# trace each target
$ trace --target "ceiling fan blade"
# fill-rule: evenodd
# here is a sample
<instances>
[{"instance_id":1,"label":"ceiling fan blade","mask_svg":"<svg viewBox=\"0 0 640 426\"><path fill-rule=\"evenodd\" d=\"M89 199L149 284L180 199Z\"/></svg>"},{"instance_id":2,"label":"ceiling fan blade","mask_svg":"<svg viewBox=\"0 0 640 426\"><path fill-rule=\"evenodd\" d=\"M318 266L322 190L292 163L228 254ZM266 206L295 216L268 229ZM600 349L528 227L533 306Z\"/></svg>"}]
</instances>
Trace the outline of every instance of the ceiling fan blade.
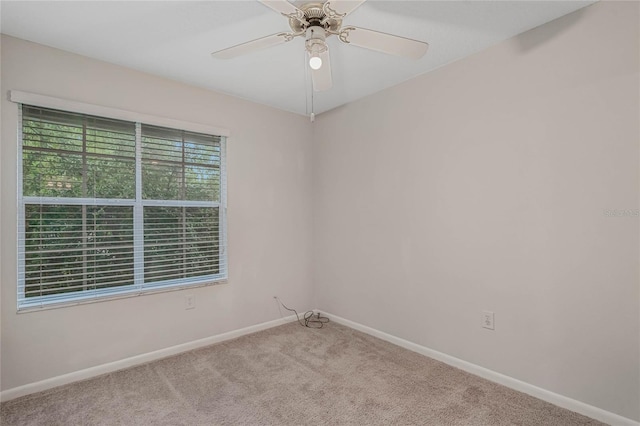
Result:
<instances>
[{"instance_id":1,"label":"ceiling fan blade","mask_svg":"<svg viewBox=\"0 0 640 426\"><path fill-rule=\"evenodd\" d=\"M418 59L424 55L429 47L428 43L415 40L403 37L366 29L355 27L346 27L342 29L339 37L342 42L377 51L393 55L406 57L414 59Z\"/></svg>"},{"instance_id":2,"label":"ceiling fan blade","mask_svg":"<svg viewBox=\"0 0 640 426\"><path fill-rule=\"evenodd\" d=\"M346 15L350 13L360 6L360 5L367 0L329 0L327 2L330 9L334 10L337 14Z\"/></svg>"},{"instance_id":3,"label":"ceiling fan blade","mask_svg":"<svg viewBox=\"0 0 640 426\"><path fill-rule=\"evenodd\" d=\"M320 54L320 58L322 59L322 66L317 70L311 69L311 74L313 85L313 89L316 91L324 91L330 89L332 86L332 79L330 59L330 55L328 49Z\"/></svg>"},{"instance_id":4,"label":"ceiling fan blade","mask_svg":"<svg viewBox=\"0 0 640 426\"><path fill-rule=\"evenodd\" d=\"M285 0L257 0L261 3L275 11L282 14L287 15L296 14L294 15L299 15L300 10L292 4Z\"/></svg>"},{"instance_id":5,"label":"ceiling fan blade","mask_svg":"<svg viewBox=\"0 0 640 426\"><path fill-rule=\"evenodd\" d=\"M257 39L234 46L217 51L211 54L214 58L221 59L230 59L245 54L249 53L276 45L284 43L292 39L288 37L287 38L285 33L279 33Z\"/></svg>"}]
</instances>

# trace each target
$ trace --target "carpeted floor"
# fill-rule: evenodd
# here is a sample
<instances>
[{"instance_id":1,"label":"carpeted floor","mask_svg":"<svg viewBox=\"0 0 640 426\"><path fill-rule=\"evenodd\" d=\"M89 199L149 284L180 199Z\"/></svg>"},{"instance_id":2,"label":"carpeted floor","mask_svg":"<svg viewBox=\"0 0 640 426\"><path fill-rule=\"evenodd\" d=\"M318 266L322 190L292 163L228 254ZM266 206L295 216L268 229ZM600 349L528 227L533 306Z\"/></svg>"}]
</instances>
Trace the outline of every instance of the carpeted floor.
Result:
<instances>
[{"instance_id":1,"label":"carpeted floor","mask_svg":"<svg viewBox=\"0 0 640 426\"><path fill-rule=\"evenodd\" d=\"M474 376L439 362L335 323L330 323L322 329L309 329L292 323L162 360L6 402L1 405L0 420L1 425L318 425L598 425L602 423Z\"/></svg>"}]
</instances>

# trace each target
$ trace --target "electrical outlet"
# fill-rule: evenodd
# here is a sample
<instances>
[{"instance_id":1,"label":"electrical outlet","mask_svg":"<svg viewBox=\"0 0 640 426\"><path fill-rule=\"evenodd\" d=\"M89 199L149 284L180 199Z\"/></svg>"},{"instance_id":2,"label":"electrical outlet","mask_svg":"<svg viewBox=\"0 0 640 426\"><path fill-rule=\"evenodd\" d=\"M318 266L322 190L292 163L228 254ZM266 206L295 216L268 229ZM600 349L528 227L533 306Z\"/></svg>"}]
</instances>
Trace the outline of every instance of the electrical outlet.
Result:
<instances>
[{"instance_id":1,"label":"electrical outlet","mask_svg":"<svg viewBox=\"0 0 640 426\"><path fill-rule=\"evenodd\" d=\"M494 312L488 311L483 311L482 316L482 327L487 329L494 330Z\"/></svg>"},{"instance_id":2,"label":"electrical outlet","mask_svg":"<svg viewBox=\"0 0 640 426\"><path fill-rule=\"evenodd\" d=\"M195 300L194 295L190 294L185 296L185 310L194 309L195 307Z\"/></svg>"}]
</instances>

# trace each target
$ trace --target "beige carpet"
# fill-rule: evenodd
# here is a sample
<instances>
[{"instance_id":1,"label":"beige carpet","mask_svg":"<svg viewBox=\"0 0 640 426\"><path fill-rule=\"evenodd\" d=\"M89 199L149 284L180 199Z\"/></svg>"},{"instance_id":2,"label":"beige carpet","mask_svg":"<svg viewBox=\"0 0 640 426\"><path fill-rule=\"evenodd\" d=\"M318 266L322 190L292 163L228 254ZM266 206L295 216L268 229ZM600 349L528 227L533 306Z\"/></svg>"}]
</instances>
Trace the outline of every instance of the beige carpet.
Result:
<instances>
[{"instance_id":1,"label":"beige carpet","mask_svg":"<svg viewBox=\"0 0 640 426\"><path fill-rule=\"evenodd\" d=\"M596 425L601 423L458 370L439 362L335 323L330 323L322 329L308 329L292 323L162 360L2 403L0 420L2 425L338 425Z\"/></svg>"}]
</instances>

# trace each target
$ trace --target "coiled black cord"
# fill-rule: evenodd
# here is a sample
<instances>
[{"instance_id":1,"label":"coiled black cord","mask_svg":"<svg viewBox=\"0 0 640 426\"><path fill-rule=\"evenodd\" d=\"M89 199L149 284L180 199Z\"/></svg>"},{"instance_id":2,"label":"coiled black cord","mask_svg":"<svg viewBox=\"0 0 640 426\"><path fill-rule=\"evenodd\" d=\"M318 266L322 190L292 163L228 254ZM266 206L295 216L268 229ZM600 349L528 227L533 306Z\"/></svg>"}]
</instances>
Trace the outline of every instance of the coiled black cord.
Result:
<instances>
[{"instance_id":1,"label":"coiled black cord","mask_svg":"<svg viewBox=\"0 0 640 426\"><path fill-rule=\"evenodd\" d=\"M303 316L303 320L301 320L299 314L295 309L291 309L286 306L277 296L273 296L286 310L294 312L296 316L298 323L302 326L310 328L322 328L326 323L330 322L329 318L320 316L320 313L315 314L313 311L307 311Z\"/></svg>"}]
</instances>

